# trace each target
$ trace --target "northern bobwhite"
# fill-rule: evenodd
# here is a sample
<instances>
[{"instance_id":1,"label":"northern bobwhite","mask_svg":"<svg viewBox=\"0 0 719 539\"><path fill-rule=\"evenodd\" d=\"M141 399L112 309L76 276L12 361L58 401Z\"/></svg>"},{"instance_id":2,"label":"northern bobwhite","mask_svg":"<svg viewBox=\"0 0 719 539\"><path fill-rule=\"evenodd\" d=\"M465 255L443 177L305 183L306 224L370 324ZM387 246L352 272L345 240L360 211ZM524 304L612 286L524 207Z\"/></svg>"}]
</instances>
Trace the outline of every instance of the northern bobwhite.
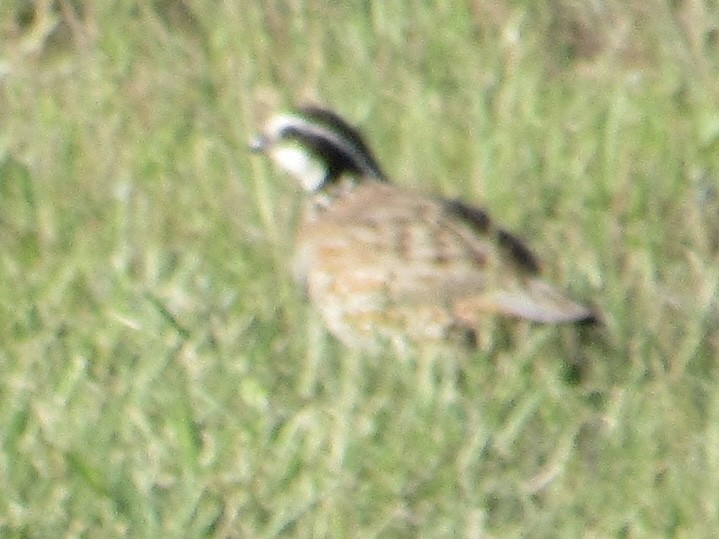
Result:
<instances>
[{"instance_id":1,"label":"northern bobwhite","mask_svg":"<svg viewBox=\"0 0 719 539\"><path fill-rule=\"evenodd\" d=\"M390 184L358 131L333 112L317 107L304 107L293 113L273 116L252 143L252 149L267 154L279 168L294 176L309 195L296 237L295 270L312 303L316 306L330 332L351 347L377 351L389 343L398 349L467 337L471 341L488 317L500 315L545 323L586 322L595 318L591 310L572 301L538 278L539 266L534 254L515 236L496 226L485 211L458 200L428 196Z\"/></svg>"}]
</instances>

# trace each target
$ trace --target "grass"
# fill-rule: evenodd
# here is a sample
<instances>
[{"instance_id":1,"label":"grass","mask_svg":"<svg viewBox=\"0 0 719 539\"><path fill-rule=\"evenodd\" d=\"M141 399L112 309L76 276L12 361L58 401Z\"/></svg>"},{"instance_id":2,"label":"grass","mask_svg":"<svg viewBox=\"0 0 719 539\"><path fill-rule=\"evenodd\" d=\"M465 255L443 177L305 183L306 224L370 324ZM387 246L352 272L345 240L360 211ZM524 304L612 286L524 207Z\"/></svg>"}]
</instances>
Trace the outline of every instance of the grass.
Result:
<instances>
[{"instance_id":1,"label":"grass","mask_svg":"<svg viewBox=\"0 0 719 539\"><path fill-rule=\"evenodd\" d=\"M166 1L110 3L6 1L0 6L0 459L0 533L4 537L443 537L601 537L712 536L719 527L718 251L719 213L718 13L711 2L549 2L383 3ZM600 333L549 327L516 327L490 351L444 364L361 357L328 338L286 271L298 194L266 164L245 152L246 141L270 111L307 100L328 104L359 124L396 182L481 203L540 252L550 278L601 310L605 323Z\"/></svg>"}]
</instances>

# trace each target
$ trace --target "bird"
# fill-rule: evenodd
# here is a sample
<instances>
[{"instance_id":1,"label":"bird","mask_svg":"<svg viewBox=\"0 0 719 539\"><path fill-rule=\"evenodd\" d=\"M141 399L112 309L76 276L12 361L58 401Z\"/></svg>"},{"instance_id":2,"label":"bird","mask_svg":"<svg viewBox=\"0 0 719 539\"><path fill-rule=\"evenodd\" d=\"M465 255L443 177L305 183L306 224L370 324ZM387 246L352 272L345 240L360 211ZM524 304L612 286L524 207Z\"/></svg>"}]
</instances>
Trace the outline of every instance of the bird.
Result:
<instances>
[{"instance_id":1,"label":"bird","mask_svg":"<svg viewBox=\"0 0 719 539\"><path fill-rule=\"evenodd\" d=\"M249 144L252 151L266 155L277 168L293 177L307 194L295 237L293 273L330 333L350 348L376 353L391 347L400 352L449 343L477 348L477 337L496 317L520 319L547 324L595 322L594 310L572 300L541 278L539 258L517 236L496 225L486 210L458 199L429 195L390 182L359 130L334 111L321 106L307 105L272 115Z\"/></svg>"}]
</instances>

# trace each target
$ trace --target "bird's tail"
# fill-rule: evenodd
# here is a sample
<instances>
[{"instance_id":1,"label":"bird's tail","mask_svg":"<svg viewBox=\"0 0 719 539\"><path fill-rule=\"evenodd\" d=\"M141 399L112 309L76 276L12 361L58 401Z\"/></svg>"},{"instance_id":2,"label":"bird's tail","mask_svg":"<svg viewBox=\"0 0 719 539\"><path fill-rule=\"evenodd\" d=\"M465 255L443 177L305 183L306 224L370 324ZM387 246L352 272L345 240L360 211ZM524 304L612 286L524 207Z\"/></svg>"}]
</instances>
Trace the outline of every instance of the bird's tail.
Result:
<instances>
[{"instance_id":1,"label":"bird's tail","mask_svg":"<svg viewBox=\"0 0 719 539\"><path fill-rule=\"evenodd\" d=\"M477 325L483 315L493 313L525 319L541 323L591 323L597 321L597 316L592 310L569 299L544 282L537 279L530 279L521 287L496 290L463 298L455 302L454 307L455 316L466 324Z\"/></svg>"}]
</instances>

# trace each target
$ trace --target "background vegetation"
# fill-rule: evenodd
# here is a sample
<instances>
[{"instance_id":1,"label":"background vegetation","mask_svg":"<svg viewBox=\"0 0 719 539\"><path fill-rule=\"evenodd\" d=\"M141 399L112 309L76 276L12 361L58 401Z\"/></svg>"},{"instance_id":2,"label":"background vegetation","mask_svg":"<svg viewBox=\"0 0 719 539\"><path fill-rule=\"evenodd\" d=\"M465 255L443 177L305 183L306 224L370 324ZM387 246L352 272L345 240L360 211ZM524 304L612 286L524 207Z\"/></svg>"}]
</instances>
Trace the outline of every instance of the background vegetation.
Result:
<instances>
[{"instance_id":1,"label":"background vegetation","mask_svg":"<svg viewBox=\"0 0 719 539\"><path fill-rule=\"evenodd\" d=\"M505 537L714 536L719 527L719 179L719 7L709 0L504 1L318 2L3 0L0 8L0 535L4 537ZM549 275L573 296L594 303L605 316L602 331L517 326L488 350L449 366L354 355L326 336L286 271L297 192L265 162L246 153L246 142L269 112L304 100L328 104L361 126L388 172L400 183L481 203L540 253Z\"/></svg>"}]
</instances>

